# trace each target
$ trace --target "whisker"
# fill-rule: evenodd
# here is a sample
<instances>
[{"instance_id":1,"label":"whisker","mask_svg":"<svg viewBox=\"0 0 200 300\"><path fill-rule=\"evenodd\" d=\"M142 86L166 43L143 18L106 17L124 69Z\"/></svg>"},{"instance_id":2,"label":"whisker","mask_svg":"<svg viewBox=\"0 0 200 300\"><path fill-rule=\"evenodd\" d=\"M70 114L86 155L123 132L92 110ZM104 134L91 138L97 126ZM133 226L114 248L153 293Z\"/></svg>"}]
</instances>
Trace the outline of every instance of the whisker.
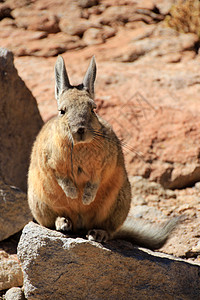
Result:
<instances>
[{"instance_id":1,"label":"whisker","mask_svg":"<svg viewBox=\"0 0 200 300\"><path fill-rule=\"evenodd\" d=\"M73 180L74 185L76 186L75 178L74 176L74 172L73 157L73 153L74 143L70 128L68 122L67 123L66 122L68 131L69 135L69 142L71 143L70 152L71 168L71 173Z\"/></svg>"},{"instance_id":2,"label":"whisker","mask_svg":"<svg viewBox=\"0 0 200 300\"><path fill-rule=\"evenodd\" d=\"M102 149L102 144L100 140L94 135L92 139L96 146L100 149Z\"/></svg>"},{"instance_id":3,"label":"whisker","mask_svg":"<svg viewBox=\"0 0 200 300\"><path fill-rule=\"evenodd\" d=\"M98 137L107 139L107 140L116 145L118 145L122 146L125 151L129 152L129 151L135 154L141 159L144 161L144 156L134 149L134 147L132 147L125 142L119 139L118 140L113 138L113 140L109 135L108 137L105 133L99 132L101 131L92 130L93 134L94 134L95 138Z\"/></svg>"}]
</instances>

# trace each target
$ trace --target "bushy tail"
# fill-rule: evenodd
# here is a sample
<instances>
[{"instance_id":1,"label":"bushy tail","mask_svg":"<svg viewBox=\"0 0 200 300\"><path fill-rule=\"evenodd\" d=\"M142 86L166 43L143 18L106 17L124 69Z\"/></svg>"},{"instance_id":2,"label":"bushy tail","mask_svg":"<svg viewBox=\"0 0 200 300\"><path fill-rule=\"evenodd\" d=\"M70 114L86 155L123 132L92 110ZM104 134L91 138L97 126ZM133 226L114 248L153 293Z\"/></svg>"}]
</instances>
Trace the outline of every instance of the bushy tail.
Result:
<instances>
[{"instance_id":1,"label":"bushy tail","mask_svg":"<svg viewBox=\"0 0 200 300\"><path fill-rule=\"evenodd\" d=\"M180 219L180 217L175 217L168 221L162 226L157 226L138 219L138 220L131 218L127 218L121 228L115 233L113 238L116 238L128 240L134 243L135 245L145 247L153 250L161 248L164 245L168 238L170 234L176 226Z\"/></svg>"}]
</instances>

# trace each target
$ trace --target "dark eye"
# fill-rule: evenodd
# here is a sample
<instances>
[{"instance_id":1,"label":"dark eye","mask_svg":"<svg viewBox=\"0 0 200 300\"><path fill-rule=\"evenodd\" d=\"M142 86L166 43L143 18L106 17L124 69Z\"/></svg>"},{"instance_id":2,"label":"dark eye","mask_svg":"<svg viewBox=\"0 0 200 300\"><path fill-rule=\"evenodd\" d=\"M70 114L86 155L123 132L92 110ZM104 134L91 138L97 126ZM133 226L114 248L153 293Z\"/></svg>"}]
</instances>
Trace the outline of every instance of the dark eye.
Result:
<instances>
[{"instance_id":1,"label":"dark eye","mask_svg":"<svg viewBox=\"0 0 200 300\"><path fill-rule=\"evenodd\" d=\"M93 109L92 107L91 112L94 113L94 108Z\"/></svg>"},{"instance_id":2,"label":"dark eye","mask_svg":"<svg viewBox=\"0 0 200 300\"><path fill-rule=\"evenodd\" d=\"M59 110L59 115L64 115L65 114L65 110L61 110L63 109Z\"/></svg>"}]
</instances>

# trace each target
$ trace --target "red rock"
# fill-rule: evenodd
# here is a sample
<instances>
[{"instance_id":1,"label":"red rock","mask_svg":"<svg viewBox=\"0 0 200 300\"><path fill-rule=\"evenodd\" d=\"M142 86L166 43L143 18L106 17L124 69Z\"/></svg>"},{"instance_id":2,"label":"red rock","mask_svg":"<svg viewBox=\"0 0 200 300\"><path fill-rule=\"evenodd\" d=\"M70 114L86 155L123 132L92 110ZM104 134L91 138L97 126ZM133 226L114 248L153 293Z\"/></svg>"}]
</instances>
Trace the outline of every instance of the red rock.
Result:
<instances>
[{"instance_id":1,"label":"red rock","mask_svg":"<svg viewBox=\"0 0 200 300\"><path fill-rule=\"evenodd\" d=\"M48 36L46 32L38 32L27 30L21 29L17 29L13 31L13 28L9 26L3 26L4 30L0 31L0 37L2 40L2 46L8 48L13 51L16 56L21 56L28 55L48 57L57 55L66 51L74 49L82 48L86 45L77 37L73 37L67 34L61 32L56 34L49 34ZM16 43L13 44L13 39L16 39ZM1 29L1 22L0 27Z\"/></svg>"},{"instance_id":2,"label":"red rock","mask_svg":"<svg viewBox=\"0 0 200 300\"><path fill-rule=\"evenodd\" d=\"M88 8L99 4L99 0L79 0L77 1L79 6L83 8Z\"/></svg>"},{"instance_id":3,"label":"red rock","mask_svg":"<svg viewBox=\"0 0 200 300\"><path fill-rule=\"evenodd\" d=\"M101 29L95 28L90 28L84 33L83 38L84 42L88 45L95 45L103 43L102 35L101 32L102 32Z\"/></svg>"},{"instance_id":4,"label":"red rock","mask_svg":"<svg viewBox=\"0 0 200 300\"><path fill-rule=\"evenodd\" d=\"M12 11L12 15L15 20L15 23L18 28L23 28L27 30L41 31L45 31L49 33L56 33L60 31L59 24L59 19L57 15L53 12L49 12L45 10L44 11L36 10L36 11L31 9L31 7L27 6L29 7L22 8L24 7L18 8Z\"/></svg>"},{"instance_id":5,"label":"red rock","mask_svg":"<svg viewBox=\"0 0 200 300\"><path fill-rule=\"evenodd\" d=\"M59 24L59 20L57 16L52 14L51 15L45 14L38 14L36 15L32 15L27 18L27 16L23 17L20 17L20 18L16 20L16 23L17 27L35 31L42 31L50 33L56 33L60 31Z\"/></svg>"},{"instance_id":6,"label":"red rock","mask_svg":"<svg viewBox=\"0 0 200 300\"><path fill-rule=\"evenodd\" d=\"M10 6L5 3L0 3L0 20L2 20L4 18L10 17L11 10Z\"/></svg>"},{"instance_id":7,"label":"red rock","mask_svg":"<svg viewBox=\"0 0 200 300\"><path fill-rule=\"evenodd\" d=\"M84 33L83 38L84 42L88 45L100 44L105 42L108 38L115 36L117 30L111 27L107 26L103 26L102 28L90 28Z\"/></svg>"},{"instance_id":8,"label":"red rock","mask_svg":"<svg viewBox=\"0 0 200 300\"><path fill-rule=\"evenodd\" d=\"M9 0L5 1L7 2L12 10L17 8L24 7L30 4L31 1L29 0Z\"/></svg>"},{"instance_id":9,"label":"red rock","mask_svg":"<svg viewBox=\"0 0 200 300\"><path fill-rule=\"evenodd\" d=\"M163 107L154 114L153 113L149 114L146 121L140 121L139 130L135 132L134 136L131 136L127 143L134 145L134 149L142 154L142 159L136 154L130 152L126 155L128 162L128 169L130 174L138 174L149 178L154 181L160 182L165 188L182 188L188 185L191 185L200 180L200 167L199 160L200 150L199 146L200 140L200 134L199 130L200 126L200 122L198 117L191 113L187 113L179 110L166 108ZM126 128L129 132L131 129Z\"/></svg>"},{"instance_id":10,"label":"red rock","mask_svg":"<svg viewBox=\"0 0 200 300\"><path fill-rule=\"evenodd\" d=\"M174 0L158 0L157 2L156 0L156 5L159 9L161 13L165 15L168 14L171 8L174 3Z\"/></svg>"},{"instance_id":11,"label":"red rock","mask_svg":"<svg viewBox=\"0 0 200 300\"><path fill-rule=\"evenodd\" d=\"M5 27L9 27L14 28L15 27L16 29L15 21L13 19L9 18L3 18L5 19L1 20L0 24L1 28Z\"/></svg>"},{"instance_id":12,"label":"red rock","mask_svg":"<svg viewBox=\"0 0 200 300\"><path fill-rule=\"evenodd\" d=\"M74 35L82 36L86 30L92 27L94 27L96 26L89 21L84 19L80 19L76 21L73 21L68 18L61 18L60 23L60 27L62 31L68 34L73 36Z\"/></svg>"},{"instance_id":13,"label":"red rock","mask_svg":"<svg viewBox=\"0 0 200 300\"><path fill-rule=\"evenodd\" d=\"M156 29L154 32L150 30L149 35L149 39L143 37L143 35L132 39L129 44L124 47L118 48L118 53L115 58L117 61L128 62L132 62L145 55L149 53L152 54L148 57L151 59L151 56L157 56L162 57L163 55L165 61L167 61L166 55L174 56L176 57L182 52L190 50L194 58L195 46L198 40L198 36L192 33L188 34L179 34L177 38L177 33L173 31L171 36L170 32L168 29L161 27L161 31L158 31L162 34L160 36ZM148 30L145 34L148 35ZM178 61L182 58L179 57Z\"/></svg>"},{"instance_id":14,"label":"red rock","mask_svg":"<svg viewBox=\"0 0 200 300\"><path fill-rule=\"evenodd\" d=\"M103 41L105 41L107 39L112 37L116 35L117 31L116 29L109 26L103 26L101 33Z\"/></svg>"},{"instance_id":15,"label":"red rock","mask_svg":"<svg viewBox=\"0 0 200 300\"><path fill-rule=\"evenodd\" d=\"M124 5L120 6L111 6L106 9L99 17L99 22L104 25L108 25L121 24L127 23L127 22L132 20L133 17L134 19L134 15L136 11L136 7L133 2L133 4L129 6Z\"/></svg>"}]
</instances>

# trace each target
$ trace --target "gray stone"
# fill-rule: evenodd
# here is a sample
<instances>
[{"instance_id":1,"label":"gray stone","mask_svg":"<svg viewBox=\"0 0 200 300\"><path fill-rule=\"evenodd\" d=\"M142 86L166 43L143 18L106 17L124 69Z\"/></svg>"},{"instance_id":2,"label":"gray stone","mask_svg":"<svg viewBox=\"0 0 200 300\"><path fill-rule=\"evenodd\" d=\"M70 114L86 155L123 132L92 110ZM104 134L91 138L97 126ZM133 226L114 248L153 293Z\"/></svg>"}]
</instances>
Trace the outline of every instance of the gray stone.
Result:
<instances>
[{"instance_id":1,"label":"gray stone","mask_svg":"<svg viewBox=\"0 0 200 300\"><path fill-rule=\"evenodd\" d=\"M26 189L27 173L29 162L30 153L34 139L42 125L42 120L37 107L36 101L32 94L25 84L19 76L13 62L13 53L5 49L0 47L0 142L0 177L2 177L3 181L11 185L15 185L25 191Z\"/></svg>"},{"instance_id":2,"label":"gray stone","mask_svg":"<svg viewBox=\"0 0 200 300\"><path fill-rule=\"evenodd\" d=\"M18 232L24 227L24 225L28 223L32 218L29 207L28 206L27 197L25 193L14 187L9 186L5 184L0 180L0 241L1 241Z\"/></svg>"},{"instance_id":3,"label":"gray stone","mask_svg":"<svg viewBox=\"0 0 200 300\"><path fill-rule=\"evenodd\" d=\"M200 182L198 182L195 184L195 188L198 190L200 190Z\"/></svg>"},{"instance_id":4,"label":"gray stone","mask_svg":"<svg viewBox=\"0 0 200 300\"><path fill-rule=\"evenodd\" d=\"M130 213L131 217L136 218L142 218L146 220L154 220L155 218L159 220L161 220L165 219L165 215L161 211L154 207L152 207L145 205L135 205L133 210L132 208L130 211Z\"/></svg>"},{"instance_id":5,"label":"gray stone","mask_svg":"<svg viewBox=\"0 0 200 300\"><path fill-rule=\"evenodd\" d=\"M14 287L10 289L6 292L5 296L5 300L25 300L25 299L22 289L18 287Z\"/></svg>"},{"instance_id":6,"label":"gray stone","mask_svg":"<svg viewBox=\"0 0 200 300\"><path fill-rule=\"evenodd\" d=\"M2 255L0 255L0 291L3 290L5 290L11 288L15 286L22 286L23 282L23 275L22 270L16 257L15 256L17 255L11 255L8 257L2 257Z\"/></svg>"},{"instance_id":7,"label":"gray stone","mask_svg":"<svg viewBox=\"0 0 200 300\"><path fill-rule=\"evenodd\" d=\"M129 178L131 185L132 189L132 193L134 196L136 195L145 197L151 195L153 198L155 195L155 199L156 203L161 197L165 199L174 198L176 198L176 192L168 189L164 189L162 185L161 184L156 182L152 182L146 179L141 176L129 176Z\"/></svg>"},{"instance_id":8,"label":"gray stone","mask_svg":"<svg viewBox=\"0 0 200 300\"><path fill-rule=\"evenodd\" d=\"M135 248L132 244L122 241L115 241L109 242L103 245L95 242L90 242L82 238L77 238L67 237L63 234L58 232L49 230L31 222L24 229L18 247L18 256L21 262L24 275L24 289L25 297L30 300L73 299L185 299L199 299L200 291L200 265L189 263L183 260L167 255L140 248Z\"/></svg>"}]
</instances>

